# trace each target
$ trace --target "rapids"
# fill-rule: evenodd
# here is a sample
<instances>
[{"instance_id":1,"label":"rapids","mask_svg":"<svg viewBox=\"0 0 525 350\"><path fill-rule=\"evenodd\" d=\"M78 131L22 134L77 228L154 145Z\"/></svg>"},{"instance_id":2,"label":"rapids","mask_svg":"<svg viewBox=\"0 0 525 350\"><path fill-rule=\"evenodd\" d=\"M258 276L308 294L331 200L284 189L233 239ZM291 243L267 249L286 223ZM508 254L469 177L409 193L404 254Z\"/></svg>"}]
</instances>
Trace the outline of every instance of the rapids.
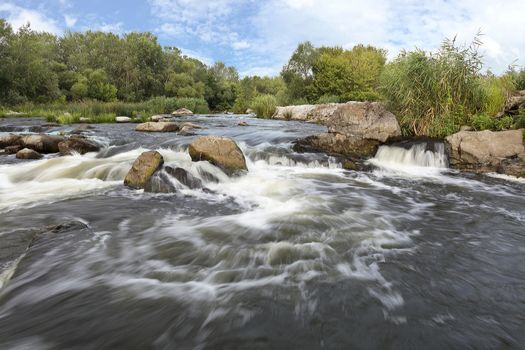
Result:
<instances>
[{"instance_id":1,"label":"rapids","mask_svg":"<svg viewBox=\"0 0 525 350\"><path fill-rule=\"evenodd\" d=\"M236 140L246 156L249 170L246 175L230 178L208 162L192 162L186 150L193 137L153 133L137 133L130 124L96 125L87 135L106 146L98 153L60 157L49 155L37 161L20 161L11 156L0 156L0 348L15 349L293 349L408 349L521 348L525 341L525 184L514 179L464 174L448 169L442 144L417 144L410 147L383 146L369 162L374 170L367 172L348 171L341 168L340 160L321 154L297 154L291 150L294 139L325 131L322 126L297 122L252 119L241 116L197 116L180 119L204 126L197 133L229 136ZM122 181L134 160L143 150L159 150L167 164L184 168L202 181L207 190L187 188L177 181L175 194L153 194L123 187ZM37 119L10 119L1 121L5 129L29 133L44 122ZM33 237L47 226L76 221L63 232ZM50 133L69 132L72 127L56 127ZM236 126L240 120L247 120L249 127Z\"/></svg>"}]
</instances>

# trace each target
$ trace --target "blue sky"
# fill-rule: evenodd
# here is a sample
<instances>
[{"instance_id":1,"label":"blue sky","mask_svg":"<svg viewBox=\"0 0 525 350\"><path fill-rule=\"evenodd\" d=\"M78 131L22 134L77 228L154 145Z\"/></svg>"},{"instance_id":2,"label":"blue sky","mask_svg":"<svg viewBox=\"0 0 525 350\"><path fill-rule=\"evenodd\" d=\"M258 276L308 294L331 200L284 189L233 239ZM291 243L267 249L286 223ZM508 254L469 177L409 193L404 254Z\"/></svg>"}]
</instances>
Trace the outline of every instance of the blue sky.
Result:
<instances>
[{"instance_id":1,"label":"blue sky","mask_svg":"<svg viewBox=\"0 0 525 350\"><path fill-rule=\"evenodd\" d=\"M509 64L525 65L525 37L522 23L525 10L525 0L466 0L462 1L440 0L215 0L132 0L0 0L0 17L6 18L15 29L29 21L34 29L61 34L67 29L76 31L91 30L113 31L122 34L132 31L149 31L157 35L161 44L178 46L186 54L200 59L209 64L216 60L222 60L238 69L241 75L260 74L276 75L299 42L309 40L318 45L337 45L349 48L358 43L370 44L387 49L391 59L403 48L435 49L443 38L457 35L460 42L470 41L479 29L483 32L483 51L487 68L499 73L505 70Z\"/></svg>"}]
</instances>

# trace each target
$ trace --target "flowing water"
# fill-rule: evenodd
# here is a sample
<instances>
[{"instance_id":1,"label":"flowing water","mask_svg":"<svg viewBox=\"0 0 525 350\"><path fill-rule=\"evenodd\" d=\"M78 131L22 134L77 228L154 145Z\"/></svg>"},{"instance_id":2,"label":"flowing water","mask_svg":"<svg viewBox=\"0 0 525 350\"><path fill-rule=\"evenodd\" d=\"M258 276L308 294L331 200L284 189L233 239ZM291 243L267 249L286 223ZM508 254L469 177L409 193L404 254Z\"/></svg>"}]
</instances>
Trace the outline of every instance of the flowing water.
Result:
<instances>
[{"instance_id":1,"label":"flowing water","mask_svg":"<svg viewBox=\"0 0 525 350\"><path fill-rule=\"evenodd\" d=\"M411 147L382 147L371 161L373 172L344 171L337 159L321 154L296 154L290 149L295 139L324 131L324 127L305 123L251 119L235 116L183 118L203 126L197 133L230 136L237 141L247 158L249 173L232 179L207 162L192 162L186 150L193 137L133 131L134 125L96 125L87 135L106 146L100 153L62 157L48 156L38 161L20 161L11 156L0 156L0 349L474 349L523 349L525 337L525 183L510 179L457 173L448 169L442 145L417 144ZM168 165L183 167L202 181L207 189L190 189L176 182L177 194L153 194L124 187L121 182L134 160L143 150L159 150ZM29 132L43 122L36 119L12 119L1 121L7 131ZM46 226L67 223L61 230L38 235ZM62 127L49 132L67 132L72 128ZM236 126L241 119L251 126Z\"/></svg>"}]
</instances>

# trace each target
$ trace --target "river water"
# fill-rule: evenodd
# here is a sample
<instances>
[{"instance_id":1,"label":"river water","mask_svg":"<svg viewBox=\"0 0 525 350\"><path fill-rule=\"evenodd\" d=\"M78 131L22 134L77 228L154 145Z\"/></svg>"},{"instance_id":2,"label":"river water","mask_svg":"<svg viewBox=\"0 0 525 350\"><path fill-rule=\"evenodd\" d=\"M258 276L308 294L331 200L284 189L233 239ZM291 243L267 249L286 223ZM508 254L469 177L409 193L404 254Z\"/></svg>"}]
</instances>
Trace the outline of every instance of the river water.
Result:
<instances>
[{"instance_id":1,"label":"river water","mask_svg":"<svg viewBox=\"0 0 525 350\"><path fill-rule=\"evenodd\" d=\"M0 156L0 300L0 349L524 349L525 337L525 183L511 179L458 173L447 169L441 145L434 145L434 152L419 144L410 149L383 147L370 162L374 170L367 172L345 171L338 160L322 154L296 154L290 149L295 139L325 131L323 126L303 123L252 119L240 116L199 116L180 119L202 125L197 135L223 135L235 138L247 158L249 173L232 179L207 162L192 163L186 148L194 137L134 132L134 125L96 125L87 135L106 146L100 153L62 157L48 156L38 161L20 161L11 156ZM160 151L168 165L181 166L203 181L206 189L189 189L176 182L177 194L152 194L122 186L123 178L140 152L152 149ZM25 132L45 122L37 119L0 119L2 130ZM31 239L48 225L67 223L58 233L48 232ZM73 127L56 127L49 132L67 132ZM243 119L251 126L236 126Z\"/></svg>"}]
</instances>

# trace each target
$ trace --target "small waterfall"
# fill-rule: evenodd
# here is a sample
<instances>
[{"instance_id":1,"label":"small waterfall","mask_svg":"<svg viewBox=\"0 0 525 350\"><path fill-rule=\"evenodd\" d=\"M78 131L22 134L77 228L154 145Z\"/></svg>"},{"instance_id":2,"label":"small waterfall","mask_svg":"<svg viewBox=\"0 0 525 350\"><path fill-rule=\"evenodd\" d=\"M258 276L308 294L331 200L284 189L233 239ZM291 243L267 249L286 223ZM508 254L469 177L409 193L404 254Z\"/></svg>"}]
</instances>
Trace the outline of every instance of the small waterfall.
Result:
<instances>
[{"instance_id":1,"label":"small waterfall","mask_svg":"<svg viewBox=\"0 0 525 350\"><path fill-rule=\"evenodd\" d=\"M412 145L410 148L406 148L397 146L380 146L375 156L371 161L375 165L382 167L399 169L420 168L447 168L448 166L443 143L420 143Z\"/></svg>"}]
</instances>

